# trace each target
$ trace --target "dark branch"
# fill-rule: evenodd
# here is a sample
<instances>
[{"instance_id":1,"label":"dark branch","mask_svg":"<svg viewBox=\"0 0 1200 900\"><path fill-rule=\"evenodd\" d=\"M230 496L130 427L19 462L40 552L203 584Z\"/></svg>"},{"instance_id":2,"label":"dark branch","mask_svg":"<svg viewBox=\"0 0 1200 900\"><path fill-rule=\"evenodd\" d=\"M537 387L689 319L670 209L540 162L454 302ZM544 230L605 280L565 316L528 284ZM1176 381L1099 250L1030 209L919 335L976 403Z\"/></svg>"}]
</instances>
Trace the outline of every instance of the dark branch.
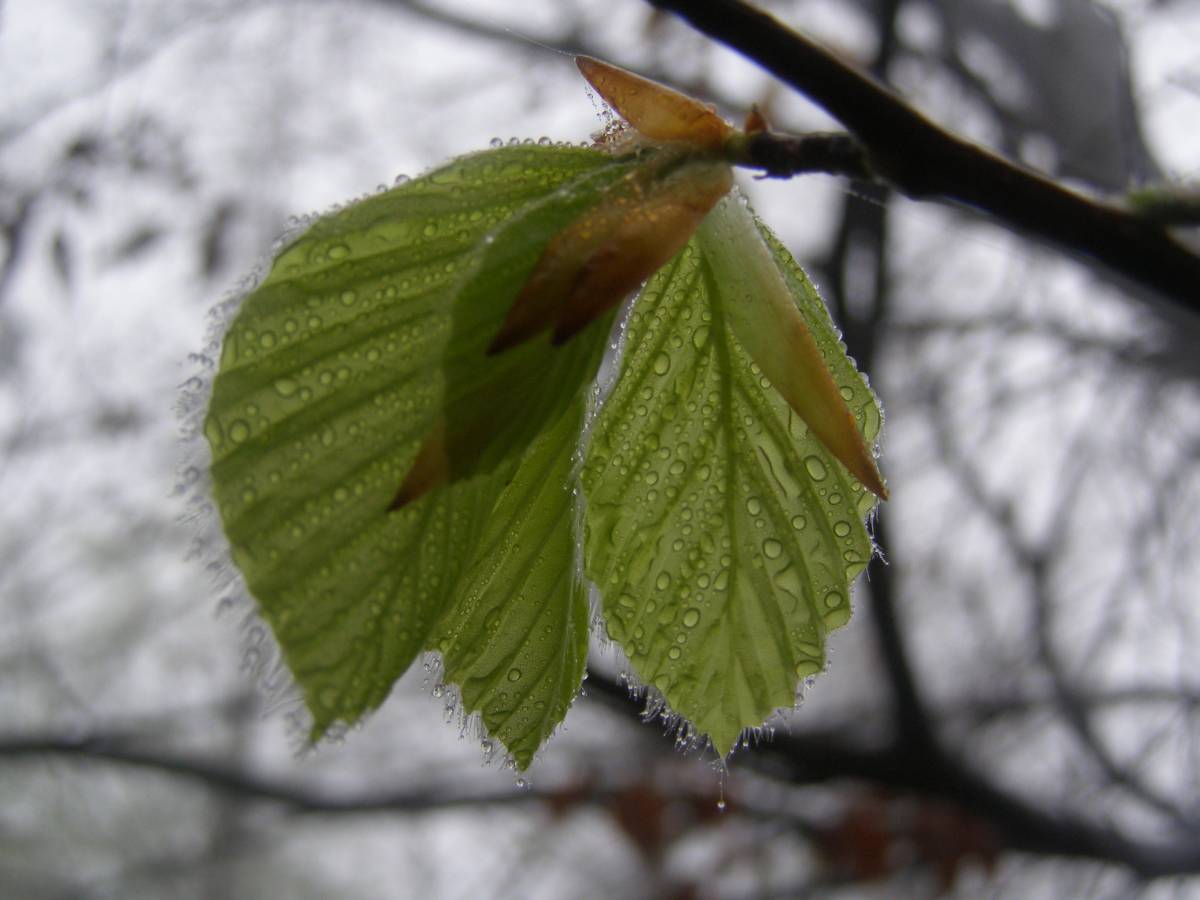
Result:
<instances>
[{"instance_id":1,"label":"dark branch","mask_svg":"<svg viewBox=\"0 0 1200 900\"><path fill-rule=\"evenodd\" d=\"M1200 314L1200 258L1170 236L1164 228L1143 216L1075 194L1048 179L947 132L915 110L896 93L768 15L739 0L647 0L654 7L676 13L700 31L738 51L814 101L841 122L863 143L872 169L910 198L949 200L981 211L1006 227L1050 241L1066 251L1100 263L1120 277L1150 289L1193 314Z\"/></svg>"},{"instance_id":2,"label":"dark branch","mask_svg":"<svg viewBox=\"0 0 1200 900\"><path fill-rule=\"evenodd\" d=\"M429 787L392 792L372 791L363 796L329 792L256 774L233 766L196 756L140 748L125 740L108 736L91 736L78 739L52 734L0 739L0 758L61 756L103 761L150 770L194 781L211 788L243 797L275 802L302 813L335 813L418 812L462 806L516 805L543 798L532 791L522 791L510 786L468 789Z\"/></svg>"},{"instance_id":3,"label":"dark branch","mask_svg":"<svg viewBox=\"0 0 1200 900\"><path fill-rule=\"evenodd\" d=\"M762 169L767 177L789 178L799 174L820 173L839 175L861 180L871 180L873 176L861 145L851 135L835 133L810 133L800 137L772 132L761 132L750 135L734 161L741 166Z\"/></svg>"},{"instance_id":4,"label":"dark branch","mask_svg":"<svg viewBox=\"0 0 1200 900\"><path fill-rule=\"evenodd\" d=\"M1090 819L1048 813L997 787L977 773L953 761L909 749L899 742L877 747L866 747L828 733L813 735L778 733L774 738L759 744L742 758L742 763L788 781L792 785L815 784L849 779L915 795L950 801L991 825L1009 850L1041 855L1078 858L1125 866L1144 878L1200 873L1200 840L1189 833L1177 841L1132 840ZM590 696L601 696L609 703L623 703L629 711L637 712L640 701L630 698L627 686L593 673L588 682Z\"/></svg>"},{"instance_id":5,"label":"dark branch","mask_svg":"<svg viewBox=\"0 0 1200 900\"><path fill-rule=\"evenodd\" d=\"M144 770L186 780L235 799L266 801L299 815L412 815L462 808L543 805L556 815L576 807L618 805L625 794L645 782L646 770L635 769L622 774L586 771L566 781L518 787L502 776L465 784L461 781L394 790L371 788L358 792L326 789L275 777L217 759L165 749L138 747L138 736L121 733L97 733L82 737L48 733L0 737L0 759L67 759ZM783 821L807 835L817 827L809 810L792 808L780 802L777 791L765 796L731 796L730 811L758 819ZM694 778L685 773L667 785L672 796L716 809L718 791L715 778ZM672 761L687 764L664 746Z\"/></svg>"}]
</instances>

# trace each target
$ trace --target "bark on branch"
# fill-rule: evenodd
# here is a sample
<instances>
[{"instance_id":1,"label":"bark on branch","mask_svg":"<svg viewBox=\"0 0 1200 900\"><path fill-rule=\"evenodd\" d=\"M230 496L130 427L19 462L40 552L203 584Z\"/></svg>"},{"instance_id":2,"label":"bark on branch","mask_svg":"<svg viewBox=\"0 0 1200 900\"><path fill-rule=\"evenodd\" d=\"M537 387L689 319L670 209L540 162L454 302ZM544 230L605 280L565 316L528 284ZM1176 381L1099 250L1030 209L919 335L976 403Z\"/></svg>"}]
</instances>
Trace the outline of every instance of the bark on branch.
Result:
<instances>
[{"instance_id":1,"label":"bark on branch","mask_svg":"<svg viewBox=\"0 0 1200 900\"><path fill-rule=\"evenodd\" d=\"M1130 210L1089 199L941 128L909 105L903 98L823 47L741 0L647 0L653 7L677 14L698 30L742 54L800 92L840 121L862 143L871 170L910 198L946 200L978 210L1007 228L1049 241L1066 251L1098 263L1123 280L1148 288L1173 305L1200 316L1200 257L1175 240L1161 224Z\"/></svg>"}]
</instances>

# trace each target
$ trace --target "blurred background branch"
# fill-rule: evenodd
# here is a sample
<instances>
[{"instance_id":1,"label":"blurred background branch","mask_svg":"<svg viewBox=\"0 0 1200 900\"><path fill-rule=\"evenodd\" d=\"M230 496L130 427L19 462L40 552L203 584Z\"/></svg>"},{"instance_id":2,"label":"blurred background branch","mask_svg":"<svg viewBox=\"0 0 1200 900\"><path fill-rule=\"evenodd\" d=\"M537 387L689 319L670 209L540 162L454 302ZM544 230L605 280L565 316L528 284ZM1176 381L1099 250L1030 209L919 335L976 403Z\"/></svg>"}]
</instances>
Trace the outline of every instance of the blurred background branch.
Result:
<instances>
[{"instance_id":1,"label":"blurred background branch","mask_svg":"<svg viewBox=\"0 0 1200 900\"><path fill-rule=\"evenodd\" d=\"M0 711L0 895L26 897L759 897L1200 896L1200 669L1196 663L1200 520L1200 332L1193 229L1105 211L1126 242L1114 252L1155 271L1145 280L1087 240L1096 209L1137 189L1197 182L1200 12L1194 4L1132 0L773 0L760 5L775 21L743 48L818 99L823 88L797 76L796 30L887 86L874 100L921 111L916 133L866 104L835 120L752 64L642 0L435 4L408 0L143 3L8 3L0 27L0 423ZM339 744L297 757L291 702L263 628L228 591L222 568L187 559L194 540L180 498L198 472L174 473L181 450L170 411L219 294L256 268L289 220L510 134L579 140L598 126L568 59L548 49L602 56L712 101L734 122L757 103L778 133L852 160L863 146L888 186L854 164L790 182L744 179L743 190L821 285L851 353L870 375L888 413L883 457L894 493L875 524L881 554L858 587L854 622L833 637L832 668L723 772L641 720L611 647L595 646L588 688L522 788L507 771L479 771L481 735L433 693L434 674L417 670L370 721ZM1032 196L970 181L920 130L931 122L994 153L991 172L1036 171ZM1037 199L1048 182L1084 196L1070 235ZM685 13L750 11L742 3L662 3ZM1031 229L1084 252L1088 262L1024 238ZM1139 240L1189 262L1172 277ZM911 202L905 192L973 205Z\"/></svg>"}]
</instances>

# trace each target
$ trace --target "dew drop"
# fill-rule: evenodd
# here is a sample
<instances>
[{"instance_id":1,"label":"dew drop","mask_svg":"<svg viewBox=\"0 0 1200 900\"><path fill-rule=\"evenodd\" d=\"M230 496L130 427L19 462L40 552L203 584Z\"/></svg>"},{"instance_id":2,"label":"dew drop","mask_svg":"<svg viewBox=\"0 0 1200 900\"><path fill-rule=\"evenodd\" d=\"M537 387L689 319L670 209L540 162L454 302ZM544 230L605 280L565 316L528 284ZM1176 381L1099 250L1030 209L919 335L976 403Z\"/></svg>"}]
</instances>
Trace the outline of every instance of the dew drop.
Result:
<instances>
[{"instance_id":1,"label":"dew drop","mask_svg":"<svg viewBox=\"0 0 1200 900\"><path fill-rule=\"evenodd\" d=\"M825 595L824 600L825 606L830 609L835 609L841 606L844 601L843 595L837 591L831 591Z\"/></svg>"},{"instance_id":2,"label":"dew drop","mask_svg":"<svg viewBox=\"0 0 1200 900\"><path fill-rule=\"evenodd\" d=\"M350 253L350 249L347 245L339 243L329 247L326 253L328 260L338 260L346 258Z\"/></svg>"},{"instance_id":3,"label":"dew drop","mask_svg":"<svg viewBox=\"0 0 1200 900\"><path fill-rule=\"evenodd\" d=\"M746 507L750 515L757 516L762 512L762 505L760 501L757 497L749 497L746 502Z\"/></svg>"},{"instance_id":4,"label":"dew drop","mask_svg":"<svg viewBox=\"0 0 1200 900\"><path fill-rule=\"evenodd\" d=\"M805 529L807 523L805 517L800 515L792 516L791 523L794 530L801 531Z\"/></svg>"},{"instance_id":5,"label":"dew drop","mask_svg":"<svg viewBox=\"0 0 1200 900\"><path fill-rule=\"evenodd\" d=\"M839 537L847 537L851 531L851 526L846 521L839 521L834 524L833 529L835 535Z\"/></svg>"},{"instance_id":6,"label":"dew drop","mask_svg":"<svg viewBox=\"0 0 1200 900\"><path fill-rule=\"evenodd\" d=\"M820 673L820 664L814 660L801 660L795 664L795 671L796 675L802 678L808 677Z\"/></svg>"},{"instance_id":7,"label":"dew drop","mask_svg":"<svg viewBox=\"0 0 1200 900\"><path fill-rule=\"evenodd\" d=\"M298 388L297 382L291 378L281 377L274 382L275 391L282 397L290 397L294 395Z\"/></svg>"},{"instance_id":8,"label":"dew drop","mask_svg":"<svg viewBox=\"0 0 1200 900\"><path fill-rule=\"evenodd\" d=\"M229 438L236 443L242 443L250 437L250 429L248 425L245 421L238 419L231 423L229 430Z\"/></svg>"},{"instance_id":9,"label":"dew drop","mask_svg":"<svg viewBox=\"0 0 1200 900\"><path fill-rule=\"evenodd\" d=\"M655 584L658 591L665 591L670 587L671 581L671 575L667 572L663 571L657 576Z\"/></svg>"},{"instance_id":10,"label":"dew drop","mask_svg":"<svg viewBox=\"0 0 1200 900\"><path fill-rule=\"evenodd\" d=\"M777 559L782 554L783 548L782 543L774 539L768 539L763 542L762 548L764 555L769 559Z\"/></svg>"},{"instance_id":11,"label":"dew drop","mask_svg":"<svg viewBox=\"0 0 1200 900\"><path fill-rule=\"evenodd\" d=\"M823 480L826 476L827 472L824 464L816 455L810 455L804 459L805 468L812 479L818 481Z\"/></svg>"},{"instance_id":12,"label":"dew drop","mask_svg":"<svg viewBox=\"0 0 1200 900\"><path fill-rule=\"evenodd\" d=\"M218 447L224 442L224 435L218 422L214 418L210 417L205 421L204 428L204 433L211 446Z\"/></svg>"},{"instance_id":13,"label":"dew drop","mask_svg":"<svg viewBox=\"0 0 1200 900\"><path fill-rule=\"evenodd\" d=\"M506 677L509 682L516 682L520 680L522 676L521 671L517 668L511 668L508 672Z\"/></svg>"},{"instance_id":14,"label":"dew drop","mask_svg":"<svg viewBox=\"0 0 1200 900\"><path fill-rule=\"evenodd\" d=\"M670 368L670 358L666 353L660 352L655 358L653 364L653 370L657 375L662 376L666 375Z\"/></svg>"},{"instance_id":15,"label":"dew drop","mask_svg":"<svg viewBox=\"0 0 1200 900\"><path fill-rule=\"evenodd\" d=\"M685 627L689 628L693 628L699 623L701 616L700 611L694 607L690 607L683 613L682 621Z\"/></svg>"}]
</instances>

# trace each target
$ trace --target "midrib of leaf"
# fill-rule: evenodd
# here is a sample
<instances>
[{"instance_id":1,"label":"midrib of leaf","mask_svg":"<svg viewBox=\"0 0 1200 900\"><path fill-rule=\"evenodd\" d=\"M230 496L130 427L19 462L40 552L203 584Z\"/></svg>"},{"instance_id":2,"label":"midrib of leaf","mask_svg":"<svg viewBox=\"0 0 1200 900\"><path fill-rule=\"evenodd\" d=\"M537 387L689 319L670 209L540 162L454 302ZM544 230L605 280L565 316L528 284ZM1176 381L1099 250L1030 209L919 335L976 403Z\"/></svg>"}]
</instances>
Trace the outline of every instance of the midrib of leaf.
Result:
<instances>
[{"instance_id":1,"label":"midrib of leaf","mask_svg":"<svg viewBox=\"0 0 1200 900\"><path fill-rule=\"evenodd\" d=\"M740 391L746 406L757 407L741 381L747 374L734 365L729 342L710 338L714 355L719 358L721 369L733 376L719 379L720 391L727 413L719 419L725 443L738 451L726 454L726 484L736 484L738 459L746 460L745 448L739 447L735 431L729 427L735 414L734 393ZM749 682L749 675L732 643L734 636L738 634L739 592L734 589L729 592L721 616L730 623L723 631L729 644L727 654L742 677L736 687L752 694ZM734 508L733 492L726 492L726 514L733 536L730 554L732 558L731 571L742 572L739 558L743 553L737 527L741 515ZM698 276L706 281L708 297L716 298L721 295L714 272L705 257L701 257ZM715 329L718 335L731 335L723 306L720 302L711 302L712 320L710 328ZM748 646L757 658L762 642L752 640ZM786 626L781 620L773 633L777 635L786 631ZM769 416L762 415L765 410L758 409L760 422L769 421ZM794 694L794 687L790 686L790 696ZM770 619L769 612L764 606L764 611ZM753 592L749 592L752 598L758 596Z\"/></svg>"}]
</instances>

